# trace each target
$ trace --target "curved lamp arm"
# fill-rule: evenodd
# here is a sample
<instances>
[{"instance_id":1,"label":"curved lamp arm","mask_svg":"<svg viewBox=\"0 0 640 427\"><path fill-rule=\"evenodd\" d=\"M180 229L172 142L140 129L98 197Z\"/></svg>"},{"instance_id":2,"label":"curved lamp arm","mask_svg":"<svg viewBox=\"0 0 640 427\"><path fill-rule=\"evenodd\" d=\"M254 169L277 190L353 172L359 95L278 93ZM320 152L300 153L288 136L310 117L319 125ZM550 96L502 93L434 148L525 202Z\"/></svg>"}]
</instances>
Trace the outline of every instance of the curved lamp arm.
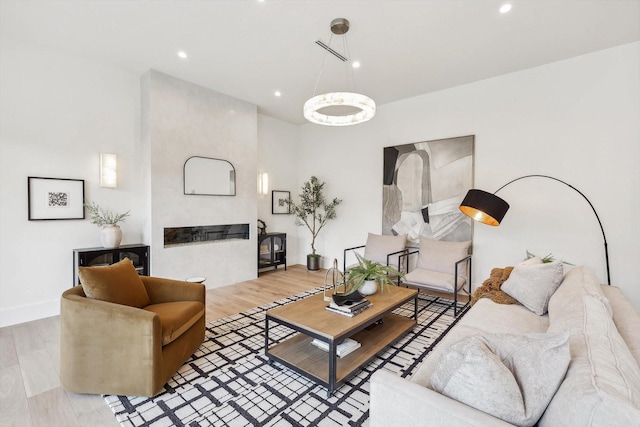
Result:
<instances>
[{"instance_id":1,"label":"curved lamp arm","mask_svg":"<svg viewBox=\"0 0 640 427\"><path fill-rule=\"evenodd\" d=\"M509 204L495 194L507 186L515 182L526 178L535 177L547 178L562 183L575 191L583 197L589 205L597 220L601 230L604 242L605 255L607 275L607 283L611 285L608 250L608 246L604 229L601 221L593 205L590 201L580 190L564 181L547 175L534 174L527 175L511 180L496 190L493 194L477 189L470 189L460 206L460 210L466 215L477 221L494 226L498 226L509 208Z\"/></svg>"}]
</instances>

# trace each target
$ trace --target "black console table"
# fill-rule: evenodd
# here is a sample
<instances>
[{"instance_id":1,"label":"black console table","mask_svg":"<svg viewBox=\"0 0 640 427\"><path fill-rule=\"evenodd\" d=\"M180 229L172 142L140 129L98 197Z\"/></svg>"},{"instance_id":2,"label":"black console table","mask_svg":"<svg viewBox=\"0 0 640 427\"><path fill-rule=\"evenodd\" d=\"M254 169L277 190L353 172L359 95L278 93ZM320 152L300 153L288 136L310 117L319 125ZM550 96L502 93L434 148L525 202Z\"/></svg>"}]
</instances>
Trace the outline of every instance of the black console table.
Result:
<instances>
[{"instance_id":1,"label":"black console table","mask_svg":"<svg viewBox=\"0 0 640 427\"><path fill-rule=\"evenodd\" d=\"M258 234L258 270L272 266L277 269L279 265L284 265L286 271L286 233L282 233L272 232L274 233Z\"/></svg>"},{"instance_id":2,"label":"black console table","mask_svg":"<svg viewBox=\"0 0 640 427\"><path fill-rule=\"evenodd\" d=\"M150 250L148 245L135 244L129 245L121 245L120 247L107 249L102 247L77 249L73 249L73 280L74 285L80 284L78 273L78 267L93 266L101 266L110 265L126 258L130 259L140 275L148 276L150 273L150 265L149 258Z\"/></svg>"}]
</instances>

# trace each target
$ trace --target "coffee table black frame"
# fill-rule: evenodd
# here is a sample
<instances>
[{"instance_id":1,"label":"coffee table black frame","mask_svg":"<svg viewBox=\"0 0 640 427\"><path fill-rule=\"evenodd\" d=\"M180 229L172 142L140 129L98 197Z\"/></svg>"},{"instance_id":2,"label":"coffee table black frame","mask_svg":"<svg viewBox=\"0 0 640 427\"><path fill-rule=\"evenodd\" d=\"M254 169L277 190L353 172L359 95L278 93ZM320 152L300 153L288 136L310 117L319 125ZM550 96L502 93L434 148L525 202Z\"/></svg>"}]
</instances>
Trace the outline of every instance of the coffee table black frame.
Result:
<instances>
[{"instance_id":1,"label":"coffee table black frame","mask_svg":"<svg viewBox=\"0 0 640 427\"><path fill-rule=\"evenodd\" d=\"M348 380L379 353L408 333L417 323L417 304L418 290L394 287L387 291L368 297L374 306L351 318L339 314L327 312L324 308L327 304L319 294L267 311L265 318L265 334L264 349L270 363L275 361L322 385L327 388L327 398L332 395L337 386ZM298 333L279 343L269 346L269 332L271 324L280 325L290 328ZM350 337L361 343L360 348L344 357L338 359L336 349L338 344ZM414 300L413 318L393 314L391 312L412 299ZM313 338L328 343L329 351L324 351L311 345Z\"/></svg>"}]
</instances>

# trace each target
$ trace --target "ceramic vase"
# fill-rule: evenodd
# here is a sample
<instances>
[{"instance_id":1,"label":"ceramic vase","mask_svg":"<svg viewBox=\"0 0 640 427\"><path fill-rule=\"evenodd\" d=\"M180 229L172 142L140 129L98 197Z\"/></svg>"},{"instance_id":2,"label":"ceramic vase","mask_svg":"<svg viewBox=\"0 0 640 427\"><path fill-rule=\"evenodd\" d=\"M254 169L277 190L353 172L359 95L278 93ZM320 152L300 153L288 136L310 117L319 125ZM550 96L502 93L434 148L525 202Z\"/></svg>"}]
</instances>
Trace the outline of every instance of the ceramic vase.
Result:
<instances>
[{"instance_id":1,"label":"ceramic vase","mask_svg":"<svg viewBox=\"0 0 640 427\"><path fill-rule=\"evenodd\" d=\"M358 288L358 292L363 295L372 295L376 293L378 288L377 281L375 280L365 280L363 284Z\"/></svg>"},{"instance_id":2,"label":"ceramic vase","mask_svg":"<svg viewBox=\"0 0 640 427\"><path fill-rule=\"evenodd\" d=\"M116 224L109 224L102 227L101 234L101 241L104 248L118 248L122 239L122 232L120 227Z\"/></svg>"}]
</instances>

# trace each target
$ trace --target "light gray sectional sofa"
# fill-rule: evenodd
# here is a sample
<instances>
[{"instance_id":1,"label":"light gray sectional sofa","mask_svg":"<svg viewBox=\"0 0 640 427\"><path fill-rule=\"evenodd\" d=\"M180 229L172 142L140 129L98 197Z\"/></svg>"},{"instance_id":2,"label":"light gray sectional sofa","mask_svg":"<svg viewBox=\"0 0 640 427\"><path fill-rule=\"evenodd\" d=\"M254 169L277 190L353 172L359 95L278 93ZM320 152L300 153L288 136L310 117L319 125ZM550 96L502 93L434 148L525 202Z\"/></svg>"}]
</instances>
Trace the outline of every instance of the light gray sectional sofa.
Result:
<instances>
[{"instance_id":1,"label":"light gray sectional sofa","mask_svg":"<svg viewBox=\"0 0 640 427\"><path fill-rule=\"evenodd\" d=\"M586 426L619 427L640 426L640 317L618 287L600 285L591 268L577 267L566 273L560 285L548 302L548 314L538 315L521 305L500 305L488 299L480 299L438 345L410 379L404 379L384 370L377 371L371 378L370 427L397 426L504 426L513 425L476 408L484 404L480 401L501 390L482 389L482 385L473 384L468 374L464 379L475 392L480 402L470 406L432 390L433 373L442 368L441 355L451 356L453 345L469 341L471 336L519 335L564 337L566 353L571 355L565 375L562 361L556 363L562 370L549 396L533 419L513 423L519 425L560 426ZM528 369L540 360L525 360ZM562 360L562 355L556 351L556 355ZM540 375L546 370L543 365Z\"/></svg>"}]
</instances>

